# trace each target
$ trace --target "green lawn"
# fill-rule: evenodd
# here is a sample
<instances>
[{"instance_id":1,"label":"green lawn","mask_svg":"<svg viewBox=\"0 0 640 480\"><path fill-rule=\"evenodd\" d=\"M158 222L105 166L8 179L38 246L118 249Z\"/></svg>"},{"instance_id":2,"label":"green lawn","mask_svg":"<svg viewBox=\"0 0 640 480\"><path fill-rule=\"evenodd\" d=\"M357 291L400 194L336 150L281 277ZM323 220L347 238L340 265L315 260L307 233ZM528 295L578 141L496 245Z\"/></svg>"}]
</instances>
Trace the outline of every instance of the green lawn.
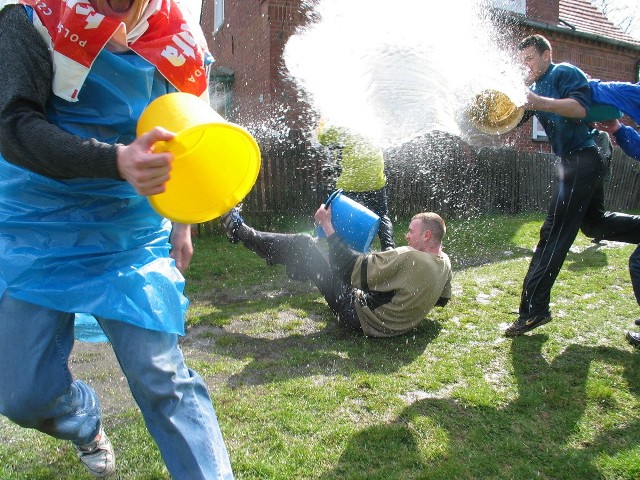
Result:
<instances>
[{"instance_id":1,"label":"green lawn","mask_svg":"<svg viewBox=\"0 0 640 480\"><path fill-rule=\"evenodd\" d=\"M196 239L196 253L186 283L192 303L188 317L189 331L183 345L189 364L208 381L237 479L636 479L640 478L640 353L627 344L623 334L640 314L630 286L627 261L635 245L596 245L580 235L567 259L552 294L553 321L526 336L507 340L501 332L515 319L521 285L542 219L540 215L496 216L450 222L445 248L454 262L454 298L445 309L434 309L416 331L390 340L356 337L335 324L322 298L308 285L287 281L281 267L270 267L242 246L229 244L221 235ZM0 420L0 479L87 479L68 445ZM168 479L160 458L135 408L130 405L107 413L104 423L117 451L121 479ZM402 244L408 221L396 222L396 238ZM285 228L311 228L305 224L284 222Z\"/></svg>"}]
</instances>

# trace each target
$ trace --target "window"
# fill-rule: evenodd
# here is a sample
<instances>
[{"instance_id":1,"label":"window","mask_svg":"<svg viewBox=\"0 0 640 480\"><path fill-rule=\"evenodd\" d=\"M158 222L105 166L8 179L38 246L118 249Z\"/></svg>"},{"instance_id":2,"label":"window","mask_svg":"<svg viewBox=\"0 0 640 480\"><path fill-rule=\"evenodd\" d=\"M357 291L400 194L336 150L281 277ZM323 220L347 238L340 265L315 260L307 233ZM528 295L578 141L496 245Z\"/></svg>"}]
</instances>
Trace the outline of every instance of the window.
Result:
<instances>
[{"instance_id":1,"label":"window","mask_svg":"<svg viewBox=\"0 0 640 480\"><path fill-rule=\"evenodd\" d=\"M548 141L547 135L544 129L536 116L533 116L532 127L532 139L535 141Z\"/></svg>"},{"instance_id":2,"label":"window","mask_svg":"<svg viewBox=\"0 0 640 480\"><path fill-rule=\"evenodd\" d=\"M489 3L493 7L513 12L520 14L526 14L526 0L490 0Z\"/></svg>"},{"instance_id":3,"label":"window","mask_svg":"<svg viewBox=\"0 0 640 480\"><path fill-rule=\"evenodd\" d=\"M223 117L226 119L230 118L230 107L232 95L231 87L229 84L221 82L217 82L210 85L209 93L210 103L213 109Z\"/></svg>"},{"instance_id":4,"label":"window","mask_svg":"<svg viewBox=\"0 0 640 480\"><path fill-rule=\"evenodd\" d=\"M224 22L224 0L214 0L214 33L218 31L222 26Z\"/></svg>"},{"instance_id":5,"label":"window","mask_svg":"<svg viewBox=\"0 0 640 480\"><path fill-rule=\"evenodd\" d=\"M233 92L232 87L235 76L233 70L220 66L212 68L209 79L209 97L212 108L224 118L230 120L232 115L231 108L232 98Z\"/></svg>"}]
</instances>

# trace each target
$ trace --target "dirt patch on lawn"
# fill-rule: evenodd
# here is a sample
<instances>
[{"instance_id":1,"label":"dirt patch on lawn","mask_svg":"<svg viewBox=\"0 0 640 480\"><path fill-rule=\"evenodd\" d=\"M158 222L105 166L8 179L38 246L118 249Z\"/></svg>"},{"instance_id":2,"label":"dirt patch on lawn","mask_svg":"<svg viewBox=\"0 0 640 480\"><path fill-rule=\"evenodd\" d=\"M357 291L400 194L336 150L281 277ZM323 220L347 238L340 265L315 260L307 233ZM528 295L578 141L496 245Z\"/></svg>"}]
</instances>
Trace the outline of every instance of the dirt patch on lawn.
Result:
<instances>
[{"instance_id":1,"label":"dirt patch on lawn","mask_svg":"<svg viewBox=\"0 0 640 480\"><path fill-rule=\"evenodd\" d=\"M93 343L76 341L70 360L70 367L74 377L87 383L94 389L100 398L102 410L105 415L116 414L137 407L129 390L127 382L109 343ZM257 298L276 298L309 293L316 291L310 283L286 281L270 282L245 288L235 288L213 289L205 295L190 299L191 305L206 304L222 305L242 302ZM220 361L214 352L216 343L222 336L245 336L252 327L250 323L245 321L236 321L222 328L206 325L189 327L185 336L180 338L180 345L185 355L187 363L208 362ZM292 321L297 321L296 333L309 334L318 331L317 318L311 316L304 318L297 317L291 311L281 311L273 321L272 329L258 336L266 339L283 338L291 335L291 330L285 327ZM203 376L211 389L228 381L228 376ZM257 346L252 344L249 349Z\"/></svg>"}]
</instances>

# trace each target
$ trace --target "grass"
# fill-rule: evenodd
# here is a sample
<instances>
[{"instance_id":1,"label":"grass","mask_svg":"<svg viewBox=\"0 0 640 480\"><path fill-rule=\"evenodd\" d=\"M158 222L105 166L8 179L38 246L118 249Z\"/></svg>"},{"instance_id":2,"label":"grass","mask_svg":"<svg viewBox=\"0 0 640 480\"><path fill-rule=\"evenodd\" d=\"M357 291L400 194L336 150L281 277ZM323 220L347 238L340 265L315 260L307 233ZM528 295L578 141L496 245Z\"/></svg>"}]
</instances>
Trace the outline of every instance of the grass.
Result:
<instances>
[{"instance_id":1,"label":"grass","mask_svg":"<svg viewBox=\"0 0 640 480\"><path fill-rule=\"evenodd\" d=\"M596 245L579 235L552 292L554 321L524 337L506 339L501 332L515 317L521 285L543 216L535 214L523 216L493 216L450 222L446 248L455 267L454 298L446 308L433 310L415 332L391 339L369 339L352 335L336 325L321 297L309 285L287 281L282 267L269 267L242 246L228 244L222 235L197 239L195 256L187 278L187 291L193 302L188 315L189 331L182 344L189 364L208 381L237 479L640 479L640 355L624 340L624 331L630 328L639 311L630 286L627 263L634 246ZM87 479L68 445L16 426L0 420L0 479ZM106 416L105 423L118 453L120 479L168 479L168 474L135 408L128 406ZM396 236L401 243L408 221L396 221ZM295 221L286 228L301 228Z\"/></svg>"}]
</instances>

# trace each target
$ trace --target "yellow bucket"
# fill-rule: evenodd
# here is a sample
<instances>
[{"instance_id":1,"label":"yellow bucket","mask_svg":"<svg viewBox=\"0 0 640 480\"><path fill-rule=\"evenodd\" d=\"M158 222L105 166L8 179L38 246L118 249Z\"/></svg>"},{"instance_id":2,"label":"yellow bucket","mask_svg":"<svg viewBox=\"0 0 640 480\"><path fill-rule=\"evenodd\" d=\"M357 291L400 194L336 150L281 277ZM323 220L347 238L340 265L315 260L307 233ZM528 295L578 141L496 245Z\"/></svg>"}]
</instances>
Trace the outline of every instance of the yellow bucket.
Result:
<instances>
[{"instance_id":1,"label":"yellow bucket","mask_svg":"<svg viewBox=\"0 0 640 480\"><path fill-rule=\"evenodd\" d=\"M257 179L261 162L261 156L258 144L249 132L237 125L226 121L199 97L188 93L177 92L164 95L151 102L142 113L137 125L137 136L141 135L159 126L177 134L171 141L155 143L153 151L160 152L170 151L174 157L169 179L164 193L148 197L151 205L158 213L175 222L191 224L206 222L222 215L242 201L253 187Z\"/></svg>"},{"instance_id":2,"label":"yellow bucket","mask_svg":"<svg viewBox=\"0 0 640 480\"><path fill-rule=\"evenodd\" d=\"M524 115L524 110L516 106L514 102L504 93L497 90L487 89L476 95L474 99L467 108L467 115L475 127L481 132L494 135L507 133L518 125Z\"/></svg>"}]
</instances>

